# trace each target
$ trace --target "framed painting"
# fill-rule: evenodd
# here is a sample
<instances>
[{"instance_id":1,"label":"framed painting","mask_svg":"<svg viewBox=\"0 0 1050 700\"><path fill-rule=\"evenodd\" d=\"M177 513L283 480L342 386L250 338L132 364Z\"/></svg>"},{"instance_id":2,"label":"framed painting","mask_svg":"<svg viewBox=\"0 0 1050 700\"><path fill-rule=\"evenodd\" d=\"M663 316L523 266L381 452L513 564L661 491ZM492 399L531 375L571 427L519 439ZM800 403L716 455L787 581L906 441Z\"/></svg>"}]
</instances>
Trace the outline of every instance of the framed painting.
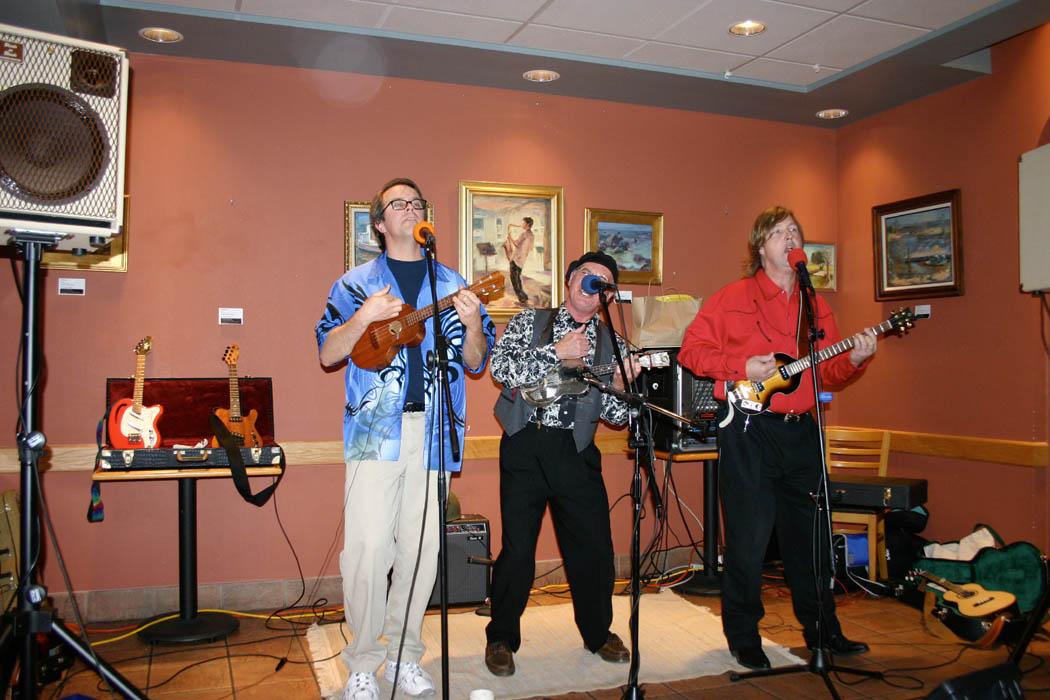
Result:
<instances>
[{"instance_id":1,"label":"framed painting","mask_svg":"<svg viewBox=\"0 0 1050 700\"><path fill-rule=\"evenodd\" d=\"M651 284L662 284L662 259L663 215L658 213L586 208L585 213L585 229L586 233L585 252L599 251L609 255L617 262L620 283Z\"/></svg>"},{"instance_id":2,"label":"framed painting","mask_svg":"<svg viewBox=\"0 0 1050 700\"><path fill-rule=\"evenodd\" d=\"M814 290L827 291L837 291L837 268L836 245L832 243L812 242L806 242L804 248L808 262L807 267Z\"/></svg>"},{"instance_id":3,"label":"framed painting","mask_svg":"<svg viewBox=\"0 0 1050 700\"><path fill-rule=\"evenodd\" d=\"M344 201L345 227L345 270L370 261L378 257L381 251L370 222L370 214L371 202L357 201ZM427 221L433 224L434 220L434 213L433 204L427 203Z\"/></svg>"},{"instance_id":4,"label":"framed painting","mask_svg":"<svg viewBox=\"0 0 1050 700\"><path fill-rule=\"evenodd\" d=\"M122 232L111 239L109 245L81 256L74 255L68 251L44 251L41 255L41 268L65 270L90 270L120 272L128 272L128 243L130 227L130 195L124 195L123 200L124 211Z\"/></svg>"},{"instance_id":5,"label":"framed painting","mask_svg":"<svg viewBox=\"0 0 1050 700\"><path fill-rule=\"evenodd\" d=\"M875 260L875 297L877 301L963 295L963 270L960 190L956 189L873 207L873 225Z\"/></svg>"},{"instance_id":6,"label":"framed painting","mask_svg":"<svg viewBox=\"0 0 1050 700\"><path fill-rule=\"evenodd\" d=\"M562 292L563 188L555 187L471 181L459 181L460 250L460 272L470 284L495 270L504 274L505 287L503 296L486 302L486 309L495 321L504 321L525 308L554 308L560 305Z\"/></svg>"}]
</instances>

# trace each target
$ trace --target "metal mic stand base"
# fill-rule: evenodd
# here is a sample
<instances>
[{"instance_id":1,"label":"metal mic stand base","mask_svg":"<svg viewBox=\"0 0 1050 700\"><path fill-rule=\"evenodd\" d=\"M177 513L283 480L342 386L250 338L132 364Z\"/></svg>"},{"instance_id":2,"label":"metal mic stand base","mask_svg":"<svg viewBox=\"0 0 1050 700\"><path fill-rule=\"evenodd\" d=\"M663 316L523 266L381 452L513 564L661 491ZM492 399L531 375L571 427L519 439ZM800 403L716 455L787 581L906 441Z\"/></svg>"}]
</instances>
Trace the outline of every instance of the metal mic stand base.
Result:
<instances>
[{"instance_id":1,"label":"metal mic stand base","mask_svg":"<svg viewBox=\"0 0 1050 700\"><path fill-rule=\"evenodd\" d=\"M831 663L831 653L825 649L814 650L808 664L799 664L764 670L741 673L730 673L730 680L734 681L803 672L809 672L821 677L833 699L840 700L840 696L836 690L830 678L830 673L847 673L879 680L884 678L883 673L879 671L870 671L838 666Z\"/></svg>"}]
</instances>

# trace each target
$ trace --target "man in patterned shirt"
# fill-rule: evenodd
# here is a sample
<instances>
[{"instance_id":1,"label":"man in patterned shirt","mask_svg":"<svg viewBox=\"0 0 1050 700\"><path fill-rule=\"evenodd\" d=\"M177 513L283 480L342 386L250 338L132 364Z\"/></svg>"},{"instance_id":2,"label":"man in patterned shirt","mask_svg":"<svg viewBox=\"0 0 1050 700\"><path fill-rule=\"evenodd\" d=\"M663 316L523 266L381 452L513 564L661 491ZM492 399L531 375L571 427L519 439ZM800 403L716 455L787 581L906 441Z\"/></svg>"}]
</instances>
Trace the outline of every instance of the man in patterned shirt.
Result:
<instances>
[{"instance_id":1,"label":"man in patterned shirt","mask_svg":"<svg viewBox=\"0 0 1050 700\"><path fill-rule=\"evenodd\" d=\"M439 445L444 444L446 470L459 471L460 465L451 455L448 420L443 423L444 435L438 435L439 415L434 375L423 360L434 347L432 319L426 320L424 340L414 347L401 346L388 366L375 371L347 362L345 381L346 401L343 422L345 475L344 495L344 547L340 556L345 614L354 638L341 653L350 673L342 700L379 700L376 672L385 661L385 679L409 696L434 694L434 681L418 663L425 650L421 640L422 620L437 573L440 521L435 470L440 467ZM417 309L430 306L433 300L426 262L414 235L415 225L424 219L426 203L414 181L400 178L386 183L372 201L371 224L383 252L378 258L350 270L334 283L316 331L321 363L328 367L345 361L370 324L399 317L404 300ZM464 287L464 279L451 268L435 264L437 297L453 296L453 305L439 313L440 326L449 342L449 369L451 402L460 443L464 441L465 373L481 374L494 341L494 327L477 296Z\"/></svg>"},{"instance_id":2,"label":"man in patterned shirt","mask_svg":"<svg viewBox=\"0 0 1050 700\"><path fill-rule=\"evenodd\" d=\"M600 298L583 290L582 280L590 274L615 284L619 270L611 256L591 251L569 265L567 272L567 300L557 309L525 310L511 318L491 357L492 377L504 387L494 409L504 429L500 445L500 488L502 548L494 567L491 596L492 619L487 628L486 667L498 677L515 673L513 654L521 646L520 617L526 606L535 572L535 550L542 517L549 504L571 591L576 622L586 648L610 662L628 662L630 654L617 634L611 633L614 568L608 497L601 471L601 455L593 440L599 419L618 426L627 422L628 406L622 401L591 386L583 396L567 396L538 409L524 402L520 389L537 382L562 361L579 361L588 366L613 362L613 332L599 320ZM640 368L636 360L627 358L625 343L617 337L631 380ZM623 389L624 383L618 369L612 377L613 388Z\"/></svg>"}]
</instances>

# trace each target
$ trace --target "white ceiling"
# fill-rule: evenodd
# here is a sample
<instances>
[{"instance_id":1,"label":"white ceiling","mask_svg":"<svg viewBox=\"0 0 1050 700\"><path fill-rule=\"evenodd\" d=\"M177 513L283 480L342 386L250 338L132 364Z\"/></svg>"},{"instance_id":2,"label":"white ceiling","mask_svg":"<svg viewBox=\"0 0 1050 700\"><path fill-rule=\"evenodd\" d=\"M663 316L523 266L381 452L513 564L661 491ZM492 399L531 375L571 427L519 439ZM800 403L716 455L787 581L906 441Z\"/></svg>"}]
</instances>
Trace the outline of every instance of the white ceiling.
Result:
<instances>
[{"instance_id":1,"label":"white ceiling","mask_svg":"<svg viewBox=\"0 0 1050 700\"><path fill-rule=\"evenodd\" d=\"M116 44L137 51L383 74L591 97L805 123L819 123L812 113L826 107L850 108L851 116L836 126L991 71L985 47L1050 20L1050 0L150 0L4 0L0 21ZM154 23L184 32L187 41L169 46L152 45L137 37L137 29ZM564 79L541 87L523 82L520 75L526 68L554 68ZM729 35L728 26L745 19L761 20L769 29L751 38Z\"/></svg>"}]
</instances>

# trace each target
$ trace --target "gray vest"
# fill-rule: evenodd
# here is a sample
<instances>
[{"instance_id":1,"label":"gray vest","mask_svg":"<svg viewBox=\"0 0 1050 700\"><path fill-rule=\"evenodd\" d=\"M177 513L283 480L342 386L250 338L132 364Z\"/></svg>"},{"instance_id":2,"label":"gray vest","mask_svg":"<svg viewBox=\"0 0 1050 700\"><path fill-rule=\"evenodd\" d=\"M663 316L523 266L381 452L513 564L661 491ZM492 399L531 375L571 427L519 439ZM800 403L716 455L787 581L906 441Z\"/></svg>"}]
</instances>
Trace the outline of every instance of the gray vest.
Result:
<instances>
[{"instance_id":1,"label":"gray vest","mask_svg":"<svg viewBox=\"0 0 1050 700\"><path fill-rule=\"evenodd\" d=\"M586 394L576 397L564 397L561 401L576 400L573 435L579 453L592 443L602 410L601 393L597 388L591 387ZM516 388L503 387L493 410L507 435L514 435L526 426L537 409L525 403ZM612 335L605 324L598 323L598 346L595 356L594 364L605 364L613 358ZM534 311L533 346L537 345L541 334L557 310L542 309Z\"/></svg>"}]
</instances>

